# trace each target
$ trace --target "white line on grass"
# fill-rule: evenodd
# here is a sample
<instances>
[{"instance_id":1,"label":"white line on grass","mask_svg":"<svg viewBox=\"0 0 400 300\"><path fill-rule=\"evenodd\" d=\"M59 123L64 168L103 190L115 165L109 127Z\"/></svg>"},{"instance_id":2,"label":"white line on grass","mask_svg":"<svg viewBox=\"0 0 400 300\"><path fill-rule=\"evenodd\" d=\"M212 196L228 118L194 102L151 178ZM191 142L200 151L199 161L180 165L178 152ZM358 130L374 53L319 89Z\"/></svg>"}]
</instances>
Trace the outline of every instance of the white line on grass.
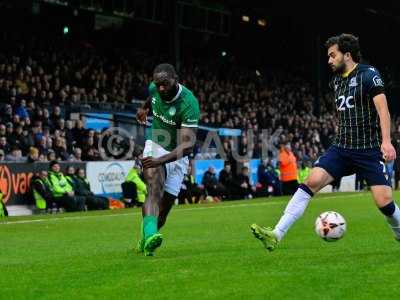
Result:
<instances>
[{"instance_id":1,"label":"white line on grass","mask_svg":"<svg viewBox=\"0 0 400 300\"><path fill-rule=\"evenodd\" d=\"M28 220L10 221L0 222L0 226L1 225L22 224L43 222L50 221L73 220L77 220L94 218L113 217L124 216L139 215L142 213L139 211L137 212L126 213L112 214L96 215L76 216L64 217L56 218L58 217L52 218L38 219ZM203 207L185 208L174 210L174 212L181 212L198 210L219 209L255 206L261 206L283 204L280 202L262 202L260 203L246 203L230 205L226 205L220 206L221 205ZM358 197L365 196L365 194L353 194L349 195L345 195L331 196L324 197L321 199L336 199L343 198Z\"/></svg>"}]
</instances>

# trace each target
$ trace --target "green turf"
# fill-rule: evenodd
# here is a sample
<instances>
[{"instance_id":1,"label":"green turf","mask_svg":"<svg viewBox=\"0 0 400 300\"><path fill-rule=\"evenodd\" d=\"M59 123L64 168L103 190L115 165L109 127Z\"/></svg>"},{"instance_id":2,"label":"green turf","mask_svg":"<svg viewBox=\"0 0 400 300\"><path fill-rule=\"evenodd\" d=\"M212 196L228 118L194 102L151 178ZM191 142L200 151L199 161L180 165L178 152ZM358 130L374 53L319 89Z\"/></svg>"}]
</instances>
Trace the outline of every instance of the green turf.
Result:
<instances>
[{"instance_id":1,"label":"green turf","mask_svg":"<svg viewBox=\"0 0 400 300\"><path fill-rule=\"evenodd\" d=\"M139 209L131 209L115 211L12 218L8 219L9 224L0 224L0 299L7 299L343 299L394 299L399 293L400 259L400 243L395 241L379 211L375 208L370 194L332 194L316 197L303 218L296 224L276 251L269 254L251 234L248 226L254 222L264 225L274 225L286 203L287 198L264 199L249 201L229 202L211 205L197 205L174 208L163 232L165 241L154 257L143 257L131 251L136 245L141 217ZM313 228L315 219L319 213L328 210L339 211L347 220L348 230L343 240L333 243L327 243L317 237Z\"/></svg>"}]
</instances>

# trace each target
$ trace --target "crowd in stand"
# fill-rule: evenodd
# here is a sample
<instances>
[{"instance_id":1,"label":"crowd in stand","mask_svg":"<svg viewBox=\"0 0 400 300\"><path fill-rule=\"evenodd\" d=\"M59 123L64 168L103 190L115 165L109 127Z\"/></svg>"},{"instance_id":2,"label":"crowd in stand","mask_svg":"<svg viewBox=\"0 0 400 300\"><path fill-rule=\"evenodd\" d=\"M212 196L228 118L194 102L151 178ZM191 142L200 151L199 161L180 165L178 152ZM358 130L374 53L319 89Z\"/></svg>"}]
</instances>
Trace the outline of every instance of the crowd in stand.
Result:
<instances>
[{"instance_id":1,"label":"crowd in stand","mask_svg":"<svg viewBox=\"0 0 400 300\"><path fill-rule=\"evenodd\" d=\"M10 53L0 54L0 102L2 106L0 113L0 149L5 160L22 161L31 157L43 161L55 159L64 160L101 160L98 144L99 132L85 130L81 120L70 120L65 108L72 105L92 103L129 103L133 97L144 98L150 79L151 70L155 62L140 54L122 55L102 55L90 48L75 50L52 50L40 51L19 46ZM309 83L299 75L292 73L277 72L264 79L249 71L237 70L228 70L227 75L219 76L218 67L212 68L193 65L183 70L181 77L183 83L193 90L200 102L202 114L201 122L204 126L234 128L253 131L256 138L254 149L250 149L250 157L259 158L261 154L261 140L273 137L279 132L278 138L290 139L297 156L303 160L315 160L318 156L329 144L334 132L334 114L332 109L327 109L325 103L330 103L323 98L322 115L318 118L312 114L314 98ZM239 144L239 153L246 154L248 138L244 135ZM224 142L225 148L232 148L232 139L227 138ZM261 136L263 129L266 135Z\"/></svg>"},{"instance_id":2,"label":"crowd in stand","mask_svg":"<svg viewBox=\"0 0 400 300\"><path fill-rule=\"evenodd\" d=\"M68 50L60 51L53 50L39 51L18 46L5 53L0 53L0 160L29 162L36 161L50 161L55 159L65 161L86 161L101 160L101 155L98 145L101 133L91 130L85 130L82 120L77 119L71 120L67 108L76 105L82 105L88 103L127 103L133 96L133 90L140 91L142 82L148 81L143 70L139 73L132 70L126 70L127 61L109 61L106 56L100 56L90 49L79 51ZM136 61L144 61L137 58Z\"/></svg>"},{"instance_id":3,"label":"crowd in stand","mask_svg":"<svg viewBox=\"0 0 400 300\"><path fill-rule=\"evenodd\" d=\"M31 196L38 210L45 212L53 212L53 210L59 211L61 209L68 211L80 211L89 210L108 209L109 205L109 201L107 198L95 195L91 190L89 182L85 175L85 170L82 168L75 169L73 165L68 166L65 172L61 172L61 168L58 161L51 161L49 167L48 171L43 170L35 174L31 179L30 190Z\"/></svg>"},{"instance_id":4,"label":"crowd in stand","mask_svg":"<svg viewBox=\"0 0 400 300\"><path fill-rule=\"evenodd\" d=\"M19 46L0 54L0 161L31 162L69 161L73 162L102 160L102 145L98 146L102 132L85 129L83 121L78 118L72 119L67 109L74 105L84 105L90 103L128 104L134 97L143 99L147 94L147 87L151 79L151 71L157 61L138 53L99 53L88 45L79 49L58 50L49 48L45 50L28 48ZM199 100L202 113L201 124L207 127L219 127L240 129L242 133L237 144L233 137L222 137L222 144L227 156L227 164L217 183L210 170L205 175L202 183L195 192L195 199L205 190L207 195L217 198L251 197L257 193L258 187L249 183L246 167L237 173L237 162L233 156L233 152L253 158L261 158L265 163L264 168L268 170L278 170L279 151L269 151L266 157L262 157L262 143L268 140L276 147L283 141L289 144L299 166L311 164L328 148L335 133L335 106L328 93L320 99L320 115L313 114L313 104L315 100L310 83L301 71L284 72L280 71L263 72L234 68L220 72L217 64L212 67L196 64L187 64L181 73L181 82L193 91ZM279 175L272 172L264 175L272 182L269 193L279 194L281 179ZM394 142L400 154L400 118L394 120L395 127ZM396 161L393 167L396 174L400 174L400 162ZM250 142L250 130L254 137L254 146L249 148ZM237 186L233 192L227 186ZM197 158L203 158L201 153Z\"/></svg>"}]
</instances>

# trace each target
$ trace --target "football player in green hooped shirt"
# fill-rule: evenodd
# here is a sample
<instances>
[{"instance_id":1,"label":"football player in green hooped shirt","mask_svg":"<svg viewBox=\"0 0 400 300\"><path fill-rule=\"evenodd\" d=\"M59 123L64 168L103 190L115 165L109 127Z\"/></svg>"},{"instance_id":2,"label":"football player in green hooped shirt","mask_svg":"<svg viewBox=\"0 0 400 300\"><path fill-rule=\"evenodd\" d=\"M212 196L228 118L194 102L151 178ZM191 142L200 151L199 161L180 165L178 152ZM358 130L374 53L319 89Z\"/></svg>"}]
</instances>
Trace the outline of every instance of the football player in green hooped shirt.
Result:
<instances>
[{"instance_id":1,"label":"football player in green hooped shirt","mask_svg":"<svg viewBox=\"0 0 400 300\"><path fill-rule=\"evenodd\" d=\"M143 253L147 256L153 255L156 248L160 247L163 237L158 231L165 223L168 214L178 194L189 163L188 156L193 150L196 139L196 133L200 116L200 111L198 101L191 91L179 83L177 74L173 66L169 64L159 64L153 72L153 81L149 87L149 96L143 106L138 110L137 117L139 123L146 124L147 114L151 108L153 116L152 128L146 132L146 142L143 154L142 162L144 170L144 174L148 189L148 193L142 209L143 218L141 236L137 248L138 252Z\"/></svg>"}]
</instances>

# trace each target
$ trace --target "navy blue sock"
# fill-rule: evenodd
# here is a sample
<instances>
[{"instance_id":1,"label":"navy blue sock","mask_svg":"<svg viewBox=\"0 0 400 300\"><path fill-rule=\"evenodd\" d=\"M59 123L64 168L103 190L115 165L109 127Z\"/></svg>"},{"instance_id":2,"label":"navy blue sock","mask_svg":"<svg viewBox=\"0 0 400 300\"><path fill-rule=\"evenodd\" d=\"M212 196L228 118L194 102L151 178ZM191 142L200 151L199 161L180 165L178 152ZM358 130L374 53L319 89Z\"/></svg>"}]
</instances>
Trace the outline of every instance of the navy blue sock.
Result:
<instances>
[{"instance_id":1,"label":"navy blue sock","mask_svg":"<svg viewBox=\"0 0 400 300\"><path fill-rule=\"evenodd\" d=\"M394 201L391 202L385 206L379 208L382 213L386 216L392 216L394 214L396 207L394 203Z\"/></svg>"},{"instance_id":2,"label":"navy blue sock","mask_svg":"<svg viewBox=\"0 0 400 300\"><path fill-rule=\"evenodd\" d=\"M314 196L314 194L308 186L304 184L300 184L298 188L301 189L307 193L312 197Z\"/></svg>"}]
</instances>

